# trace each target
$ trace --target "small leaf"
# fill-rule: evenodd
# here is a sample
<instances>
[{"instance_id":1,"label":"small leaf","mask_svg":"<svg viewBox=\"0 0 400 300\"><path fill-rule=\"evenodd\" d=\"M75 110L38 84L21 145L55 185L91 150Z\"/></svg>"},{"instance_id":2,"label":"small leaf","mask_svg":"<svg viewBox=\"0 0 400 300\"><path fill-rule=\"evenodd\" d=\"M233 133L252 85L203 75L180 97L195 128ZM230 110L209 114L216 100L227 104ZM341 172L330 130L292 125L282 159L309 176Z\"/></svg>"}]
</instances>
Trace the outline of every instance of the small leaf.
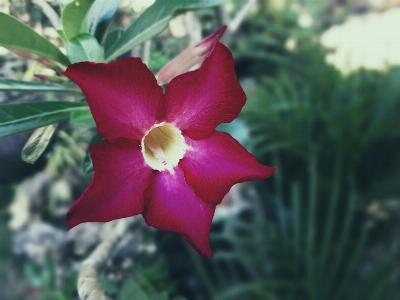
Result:
<instances>
[{"instance_id":1,"label":"small leaf","mask_svg":"<svg viewBox=\"0 0 400 300\"><path fill-rule=\"evenodd\" d=\"M82 168L84 173L89 173L93 172L93 164L91 159L89 150L87 150L86 153L85 159L84 159ZM89 146L90 146L99 142L104 139L97 133L93 136L93 137L89 144Z\"/></svg>"},{"instance_id":2,"label":"small leaf","mask_svg":"<svg viewBox=\"0 0 400 300\"><path fill-rule=\"evenodd\" d=\"M84 125L89 125L94 126L96 125L93 118L89 108L86 110L74 111L71 115L71 117L70 122L75 124Z\"/></svg>"},{"instance_id":3,"label":"small leaf","mask_svg":"<svg viewBox=\"0 0 400 300\"><path fill-rule=\"evenodd\" d=\"M42 276L44 283L44 289L49 290L53 289L55 285L55 277L56 279L55 270L55 266L54 259L48 254L46 257L44 264L42 268Z\"/></svg>"},{"instance_id":4,"label":"small leaf","mask_svg":"<svg viewBox=\"0 0 400 300\"><path fill-rule=\"evenodd\" d=\"M50 101L45 102L35 102L0 105L0 137L4 137L31 130L61 121L70 118L71 113L74 111L87 109L87 104L83 102Z\"/></svg>"},{"instance_id":5,"label":"small leaf","mask_svg":"<svg viewBox=\"0 0 400 300\"><path fill-rule=\"evenodd\" d=\"M40 271L32 262L28 261L24 264L24 267L25 279L26 277L29 283L32 287L37 288L41 286L42 285L42 281Z\"/></svg>"},{"instance_id":6,"label":"small leaf","mask_svg":"<svg viewBox=\"0 0 400 300\"><path fill-rule=\"evenodd\" d=\"M64 65L68 65L69 61L67 57L54 45L45 38L37 33L32 29L15 18L4 13L0 13L0 34L0 46L7 48L21 50L51 59Z\"/></svg>"},{"instance_id":7,"label":"small leaf","mask_svg":"<svg viewBox=\"0 0 400 300\"><path fill-rule=\"evenodd\" d=\"M83 93L79 89L67 87L62 85L41 83L10 79L0 78L0 91L11 91L30 92L34 91L41 92L62 92Z\"/></svg>"},{"instance_id":8,"label":"small leaf","mask_svg":"<svg viewBox=\"0 0 400 300\"><path fill-rule=\"evenodd\" d=\"M73 63L81 61L89 61L100 62L104 61L103 53L101 48L95 37L87 33L83 33L75 37L67 42L66 47L69 59Z\"/></svg>"},{"instance_id":9,"label":"small leaf","mask_svg":"<svg viewBox=\"0 0 400 300\"><path fill-rule=\"evenodd\" d=\"M86 17L91 6L94 0L74 0L66 5L62 11L61 18L62 23L65 36L68 40L73 38L81 33L87 32L87 26Z\"/></svg>"},{"instance_id":10,"label":"small leaf","mask_svg":"<svg viewBox=\"0 0 400 300\"><path fill-rule=\"evenodd\" d=\"M167 27L169 20L175 15L176 11L214 6L224 3L227 0L194 0L190 1L184 0L176 0L172 1L160 0L156 0L156 2L143 13L129 26L115 45L111 49L106 58L107 61L112 61L127 51L158 34Z\"/></svg>"},{"instance_id":11,"label":"small leaf","mask_svg":"<svg viewBox=\"0 0 400 300\"><path fill-rule=\"evenodd\" d=\"M34 132L26 143L22 151L22 159L27 162L33 164L41 155L47 147L56 128L56 124L52 124L47 126L36 129Z\"/></svg>"},{"instance_id":12,"label":"small leaf","mask_svg":"<svg viewBox=\"0 0 400 300\"><path fill-rule=\"evenodd\" d=\"M120 0L95 0L88 14L88 24L89 32L96 37L96 38L100 44L102 42L108 27L115 13L119 6Z\"/></svg>"}]
</instances>

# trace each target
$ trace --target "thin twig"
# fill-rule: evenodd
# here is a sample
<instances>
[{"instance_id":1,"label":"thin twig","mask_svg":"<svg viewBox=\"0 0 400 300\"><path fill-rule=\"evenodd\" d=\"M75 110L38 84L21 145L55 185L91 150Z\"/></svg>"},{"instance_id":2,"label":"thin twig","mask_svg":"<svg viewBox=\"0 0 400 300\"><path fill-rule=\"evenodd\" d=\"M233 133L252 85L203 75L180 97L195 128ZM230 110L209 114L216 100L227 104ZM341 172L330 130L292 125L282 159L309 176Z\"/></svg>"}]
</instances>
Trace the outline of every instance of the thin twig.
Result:
<instances>
[{"instance_id":1,"label":"thin twig","mask_svg":"<svg viewBox=\"0 0 400 300\"><path fill-rule=\"evenodd\" d=\"M151 39L145 41L143 47L142 59L144 64L149 65L151 56Z\"/></svg>"},{"instance_id":2,"label":"thin twig","mask_svg":"<svg viewBox=\"0 0 400 300\"><path fill-rule=\"evenodd\" d=\"M47 0L32 0L32 3L35 4L41 8L43 12L47 17L55 29L61 29L61 25L60 18L53 8L45 1Z\"/></svg>"},{"instance_id":3,"label":"thin twig","mask_svg":"<svg viewBox=\"0 0 400 300\"><path fill-rule=\"evenodd\" d=\"M242 6L240 10L233 19L230 19L223 6L221 5L216 8L217 18L223 24L219 24L220 26L227 25L227 30L221 40L225 45L229 46L233 35L238 29L245 18L250 12L257 3L257 0L248 0L246 4Z\"/></svg>"},{"instance_id":4,"label":"thin twig","mask_svg":"<svg viewBox=\"0 0 400 300\"><path fill-rule=\"evenodd\" d=\"M242 22L247 15L257 3L257 0L249 0L247 4L242 7L240 11L236 14L235 18L229 22L228 30L232 32L235 32L239 27Z\"/></svg>"},{"instance_id":5,"label":"thin twig","mask_svg":"<svg viewBox=\"0 0 400 300\"><path fill-rule=\"evenodd\" d=\"M100 271L104 266L112 251L117 243L123 235L127 227L127 219L119 219L105 224L103 231L103 240L94 251L82 264L79 271L78 282L78 294L82 300L113 300L107 296L98 278Z\"/></svg>"},{"instance_id":6,"label":"thin twig","mask_svg":"<svg viewBox=\"0 0 400 300\"><path fill-rule=\"evenodd\" d=\"M189 36L189 46L193 45L199 42L202 38L201 25L195 13L191 11L188 11L183 17L185 28L186 26L186 31Z\"/></svg>"}]
</instances>

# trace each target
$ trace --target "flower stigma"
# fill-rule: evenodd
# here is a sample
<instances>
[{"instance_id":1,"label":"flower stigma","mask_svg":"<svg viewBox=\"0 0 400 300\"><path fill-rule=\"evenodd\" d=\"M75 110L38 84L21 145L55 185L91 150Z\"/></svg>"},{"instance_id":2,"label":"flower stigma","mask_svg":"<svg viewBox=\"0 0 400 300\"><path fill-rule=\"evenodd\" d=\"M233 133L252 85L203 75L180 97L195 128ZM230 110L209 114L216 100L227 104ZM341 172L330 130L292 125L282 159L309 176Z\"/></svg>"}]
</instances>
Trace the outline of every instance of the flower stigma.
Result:
<instances>
[{"instance_id":1,"label":"flower stigma","mask_svg":"<svg viewBox=\"0 0 400 300\"><path fill-rule=\"evenodd\" d=\"M183 157L188 147L187 146L184 138L180 130L171 124L161 123L153 126L145 135L141 143L143 156L145 161L152 169L160 171L169 170L171 172Z\"/></svg>"}]
</instances>

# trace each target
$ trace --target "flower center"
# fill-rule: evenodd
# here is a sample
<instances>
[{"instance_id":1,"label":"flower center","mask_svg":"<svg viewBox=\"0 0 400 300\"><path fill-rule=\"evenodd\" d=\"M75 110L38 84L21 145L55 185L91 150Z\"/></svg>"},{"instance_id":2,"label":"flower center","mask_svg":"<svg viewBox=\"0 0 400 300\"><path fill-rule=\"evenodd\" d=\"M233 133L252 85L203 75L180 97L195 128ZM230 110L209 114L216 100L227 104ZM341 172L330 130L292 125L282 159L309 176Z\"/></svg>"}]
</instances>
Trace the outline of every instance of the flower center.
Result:
<instances>
[{"instance_id":1,"label":"flower center","mask_svg":"<svg viewBox=\"0 0 400 300\"><path fill-rule=\"evenodd\" d=\"M171 124L161 123L153 126L146 134L141 143L143 156L147 164L153 169L161 171L166 170L172 170L183 157L187 149L187 146L180 130Z\"/></svg>"}]
</instances>

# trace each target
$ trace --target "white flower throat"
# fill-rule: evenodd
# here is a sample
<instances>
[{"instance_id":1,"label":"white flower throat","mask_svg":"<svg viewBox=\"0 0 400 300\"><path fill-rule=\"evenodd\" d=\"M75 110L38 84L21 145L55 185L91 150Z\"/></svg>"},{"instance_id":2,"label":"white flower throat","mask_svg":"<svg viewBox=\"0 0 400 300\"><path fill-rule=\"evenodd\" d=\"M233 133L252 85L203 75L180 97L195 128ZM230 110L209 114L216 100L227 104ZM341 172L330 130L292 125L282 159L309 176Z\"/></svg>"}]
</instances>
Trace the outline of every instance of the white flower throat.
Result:
<instances>
[{"instance_id":1,"label":"white flower throat","mask_svg":"<svg viewBox=\"0 0 400 300\"><path fill-rule=\"evenodd\" d=\"M161 171L168 170L172 171L173 169L183 157L188 147L187 146L184 138L180 130L171 124L161 123L153 126L145 135L141 143L143 156L146 162L152 169Z\"/></svg>"}]
</instances>

